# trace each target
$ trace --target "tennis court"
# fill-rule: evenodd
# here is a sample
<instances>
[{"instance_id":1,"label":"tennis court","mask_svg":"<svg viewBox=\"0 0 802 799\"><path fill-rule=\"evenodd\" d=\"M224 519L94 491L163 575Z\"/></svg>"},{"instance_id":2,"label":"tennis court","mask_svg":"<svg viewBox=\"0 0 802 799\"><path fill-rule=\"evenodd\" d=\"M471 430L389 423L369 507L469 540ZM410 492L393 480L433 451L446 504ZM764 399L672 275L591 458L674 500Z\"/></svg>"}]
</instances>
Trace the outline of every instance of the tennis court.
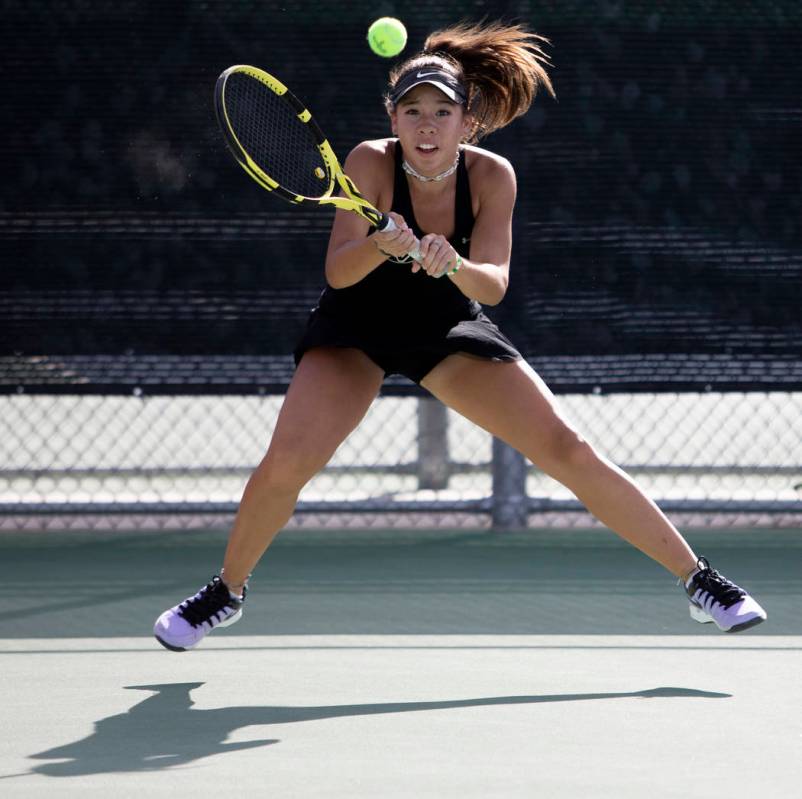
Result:
<instances>
[{"instance_id":1,"label":"tennis court","mask_svg":"<svg viewBox=\"0 0 802 799\"><path fill-rule=\"evenodd\" d=\"M747 4L560 0L314 4L243 0L180 3L31 0L4 4L0 46L9 119L0 136L0 493L0 797L12 799L228 795L345 799L642 799L730 797L798 799L802 782L802 217L798 41L802 12L798 0L760 0ZM632 475L712 565L747 589L769 612L766 623L734 636L690 620L686 597L668 573L590 518L569 490L396 374L388 378L363 423L303 491L296 514L255 571L242 620L182 654L166 651L151 636L155 616L197 590L217 572L244 483L264 452L293 372L292 352L320 295L333 210L279 202L233 163L215 113L214 84L232 64L252 64L280 77L300 99L291 122L317 121L340 161L361 141L391 135L382 102L392 62L369 51L365 33L379 14L402 18L413 54L431 32L467 16L520 22L547 37L557 101L541 92L529 112L487 139L486 147L512 163L518 179L509 292L488 314L543 377L585 438ZM332 159L311 170L317 188Z\"/></svg>"},{"instance_id":2,"label":"tennis court","mask_svg":"<svg viewBox=\"0 0 802 799\"><path fill-rule=\"evenodd\" d=\"M185 655L166 652L148 634L156 613L204 580L219 559L223 538L216 533L2 535L0 546L5 569L0 634L5 729L0 751L2 794L15 797L119 795L186 796L232 790L283 796L700 797L714 791L745 797L794 797L802 774L799 670L802 663L802 539L797 531L688 534L695 546L749 587L769 611L768 622L736 637L690 622L683 596L659 568L602 532L529 531L500 538L489 532L317 532L297 530L280 537L256 575L243 619Z\"/></svg>"}]
</instances>

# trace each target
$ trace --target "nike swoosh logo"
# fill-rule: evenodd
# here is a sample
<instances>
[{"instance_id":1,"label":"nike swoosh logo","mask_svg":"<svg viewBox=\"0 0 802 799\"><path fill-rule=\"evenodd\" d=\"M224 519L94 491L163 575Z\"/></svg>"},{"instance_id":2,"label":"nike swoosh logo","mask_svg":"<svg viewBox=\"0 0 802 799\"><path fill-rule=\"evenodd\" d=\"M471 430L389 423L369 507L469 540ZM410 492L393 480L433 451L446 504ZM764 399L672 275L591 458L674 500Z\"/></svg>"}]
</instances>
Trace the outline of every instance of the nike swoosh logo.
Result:
<instances>
[{"instance_id":1,"label":"nike swoosh logo","mask_svg":"<svg viewBox=\"0 0 802 799\"><path fill-rule=\"evenodd\" d=\"M426 73L418 72L416 77L419 79L432 76L439 76L439 72L432 72Z\"/></svg>"}]
</instances>

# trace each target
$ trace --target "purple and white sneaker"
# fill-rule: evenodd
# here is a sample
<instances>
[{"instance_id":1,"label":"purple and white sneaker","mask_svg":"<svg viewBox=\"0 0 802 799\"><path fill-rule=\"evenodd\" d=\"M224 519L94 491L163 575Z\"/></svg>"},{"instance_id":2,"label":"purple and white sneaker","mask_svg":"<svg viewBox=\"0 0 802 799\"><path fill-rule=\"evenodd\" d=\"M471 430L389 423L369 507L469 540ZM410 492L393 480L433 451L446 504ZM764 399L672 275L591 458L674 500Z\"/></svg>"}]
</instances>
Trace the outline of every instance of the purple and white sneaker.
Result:
<instances>
[{"instance_id":1,"label":"purple and white sneaker","mask_svg":"<svg viewBox=\"0 0 802 799\"><path fill-rule=\"evenodd\" d=\"M240 620L247 590L244 586L242 598L234 597L219 576L215 576L208 585L196 594L161 614L156 621L154 627L154 636L163 646L173 651L183 651L195 647L209 632L218 627L226 627Z\"/></svg>"},{"instance_id":2,"label":"purple and white sneaker","mask_svg":"<svg viewBox=\"0 0 802 799\"><path fill-rule=\"evenodd\" d=\"M767 617L766 612L747 592L710 567L706 558L699 558L698 571L692 575L685 586L685 590L690 600L690 614L693 619L701 623L713 622L724 632L733 633L741 631L763 622Z\"/></svg>"}]
</instances>

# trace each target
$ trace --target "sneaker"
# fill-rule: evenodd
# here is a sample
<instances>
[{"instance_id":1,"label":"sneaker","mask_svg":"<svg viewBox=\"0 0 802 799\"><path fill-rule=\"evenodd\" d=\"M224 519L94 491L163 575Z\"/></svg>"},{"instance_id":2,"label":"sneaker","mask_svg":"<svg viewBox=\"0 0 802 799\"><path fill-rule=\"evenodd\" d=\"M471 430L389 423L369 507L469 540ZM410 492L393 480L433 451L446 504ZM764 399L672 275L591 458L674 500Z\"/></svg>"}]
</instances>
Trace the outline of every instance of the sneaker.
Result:
<instances>
[{"instance_id":1,"label":"sneaker","mask_svg":"<svg viewBox=\"0 0 802 799\"><path fill-rule=\"evenodd\" d=\"M684 588L690 600L690 617L701 623L713 622L724 632L738 632L759 624L767 618L767 614L759 604L741 588L710 567L705 557L698 560L698 570Z\"/></svg>"},{"instance_id":2,"label":"sneaker","mask_svg":"<svg viewBox=\"0 0 802 799\"><path fill-rule=\"evenodd\" d=\"M210 583L193 596L161 614L154 625L154 636L163 646L173 651L184 651L194 647L210 632L215 628L229 626L240 619L247 589L243 587L243 595L241 599L234 598L219 576L215 576Z\"/></svg>"}]
</instances>

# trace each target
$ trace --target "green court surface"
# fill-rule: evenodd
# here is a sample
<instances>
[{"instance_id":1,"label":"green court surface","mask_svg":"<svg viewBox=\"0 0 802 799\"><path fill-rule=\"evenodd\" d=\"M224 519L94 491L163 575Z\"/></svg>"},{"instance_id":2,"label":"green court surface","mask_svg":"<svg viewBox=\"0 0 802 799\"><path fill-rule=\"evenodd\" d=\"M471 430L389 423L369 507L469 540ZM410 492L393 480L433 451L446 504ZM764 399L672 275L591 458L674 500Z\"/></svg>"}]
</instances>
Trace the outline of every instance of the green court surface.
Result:
<instances>
[{"instance_id":1,"label":"green court surface","mask_svg":"<svg viewBox=\"0 0 802 799\"><path fill-rule=\"evenodd\" d=\"M238 795L286 797L702 797L797 797L802 779L802 601L802 535L798 531L710 532L687 535L696 550L755 595L770 613L767 623L735 636L690 621L684 596L668 573L606 532L532 532L503 535L481 532L298 531L282 533L254 575L242 622L212 635L193 653L168 653L149 633L157 613L197 590L218 568L225 541L224 533L34 533L0 535L4 579L0 592L0 704L5 732L0 743L0 796L13 798Z\"/></svg>"}]
</instances>

